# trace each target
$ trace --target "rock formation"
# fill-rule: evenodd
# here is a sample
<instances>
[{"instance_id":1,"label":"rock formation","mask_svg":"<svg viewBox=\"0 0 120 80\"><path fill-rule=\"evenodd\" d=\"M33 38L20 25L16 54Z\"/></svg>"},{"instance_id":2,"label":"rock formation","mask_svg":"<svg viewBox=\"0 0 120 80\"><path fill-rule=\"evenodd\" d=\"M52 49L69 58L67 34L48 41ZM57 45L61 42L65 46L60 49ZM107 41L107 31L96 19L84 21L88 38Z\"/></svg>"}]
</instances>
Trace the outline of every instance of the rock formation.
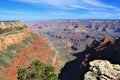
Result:
<instances>
[{"instance_id":1,"label":"rock formation","mask_svg":"<svg viewBox=\"0 0 120 80\"><path fill-rule=\"evenodd\" d=\"M0 21L0 29L13 28L25 27L25 24L22 22L18 20L14 20L16 21Z\"/></svg>"},{"instance_id":2,"label":"rock formation","mask_svg":"<svg viewBox=\"0 0 120 80\"><path fill-rule=\"evenodd\" d=\"M0 50L6 49L8 45L9 47L11 45L19 42L27 37L29 37L30 33L30 30L27 28L28 27L21 22L19 21L2 21L4 22L0 22Z\"/></svg>"},{"instance_id":3,"label":"rock formation","mask_svg":"<svg viewBox=\"0 0 120 80\"><path fill-rule=\"evenodd\" d=\"M85 75L85 80L120 80L120 65L116 64L115 66L115 64L111 64L109 61L105 60L95 60L91 62L90 63L90 69Z\"/></svg>"},{"instance_id":4,"label":"rock formation","mask_svg":"<svg viewBox=\"0 0 120 80\"><path fill-rule=\"evenodd\" d=\"M57 49L58 53L58 58L57 60L60 67L60 68L63 67L59 76L60 79L63 80L83 80L84 78L84 74L88 71L90 66L89 63L90 62L97 59L102 60L107 60L113 64L118 64L120 59L119 58L119 48L119 40L115 40L114 42L114 39L119 39L120 37L120 20L104 20L90 19L86 20L72 19L65 19L63 20L52 20L42 21L32 22L34 23L30 24L30 28L34 30L39 32L41 34L47 36L53 45L56 51ZM117 58L112 58L112 57L116 57ZM77 57L76 59L74 58Z\"/></svg>"},{"instance_id":5,"label":"rock formation","mask_svg":"<svg viewBox=\"0 0 120 80\"><path fill-rule=\"evenodd\" d=\"M54 60L52 60L54 56L54 51L52 50L52 46L47 38L36 33L34 33L30 32L29 28L23 23L19 21L1 21L0 24L0 80L17 80L17 67L28 67L32 60L33 60L37 59L47 64L51 64L51 66L53 62L54 64Z\"/></svg>"},{"instance_id":6,"label":"rock formation","mask_svg":"<svg viewBox=\"0 0 120 80\"><path fill-rule=\"evenodd\" d=\"M95 41L97 40L93 41L93 42L90 46L86 46L88 47L82 52L81 52L74 54L73 55L77 57L76 59L67 63L66 64L64 67L61 71L60 75L59 76L60 80L85 80L83 79L88 80L119 80L120 78L120 39L115 40L111 41L110 41L107 36L105 39L104 37L104 39L100 41Z\"/></svg>"}]
</instances>

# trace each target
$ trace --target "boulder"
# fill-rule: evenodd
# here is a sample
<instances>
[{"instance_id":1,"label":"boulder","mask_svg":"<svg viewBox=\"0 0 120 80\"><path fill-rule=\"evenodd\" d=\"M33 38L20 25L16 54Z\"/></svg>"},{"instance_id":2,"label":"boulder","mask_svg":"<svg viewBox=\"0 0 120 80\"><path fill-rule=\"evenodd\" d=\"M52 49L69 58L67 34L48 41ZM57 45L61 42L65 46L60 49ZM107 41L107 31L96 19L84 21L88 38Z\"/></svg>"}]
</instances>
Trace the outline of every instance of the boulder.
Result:
<instances>
[{"instance_id":1,"label":"boulder","mask_svg":"<svg viewBox=\"0 0 120 80\"><path fill-rule=\"evenodd\" d=\"M90 69L85 75L85 80L120 80L120 65L116 64L111 64L109 61L105 60L93 60L95 61L91 61L90 64Z\"/></svg>"}]
</instances>

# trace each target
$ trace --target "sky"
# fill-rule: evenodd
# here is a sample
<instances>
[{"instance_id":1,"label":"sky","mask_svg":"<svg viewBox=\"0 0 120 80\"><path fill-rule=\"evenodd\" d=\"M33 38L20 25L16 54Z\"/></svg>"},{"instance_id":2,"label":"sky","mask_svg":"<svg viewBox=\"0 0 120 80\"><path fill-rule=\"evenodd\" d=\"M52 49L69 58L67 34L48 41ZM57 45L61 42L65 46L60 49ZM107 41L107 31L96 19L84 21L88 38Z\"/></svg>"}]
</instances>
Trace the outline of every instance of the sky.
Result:
<instances>
[{"instance_id":1,"label":"sky","mask_svg":"<svg viewBox=\"0 0 120 80\"><path fill-rule=\"evenodd\" d=\"M36 20L53 19L120 19L120 0L0 0L0 20L18 20L29 21Z\"/></svg>"}]
</instances>

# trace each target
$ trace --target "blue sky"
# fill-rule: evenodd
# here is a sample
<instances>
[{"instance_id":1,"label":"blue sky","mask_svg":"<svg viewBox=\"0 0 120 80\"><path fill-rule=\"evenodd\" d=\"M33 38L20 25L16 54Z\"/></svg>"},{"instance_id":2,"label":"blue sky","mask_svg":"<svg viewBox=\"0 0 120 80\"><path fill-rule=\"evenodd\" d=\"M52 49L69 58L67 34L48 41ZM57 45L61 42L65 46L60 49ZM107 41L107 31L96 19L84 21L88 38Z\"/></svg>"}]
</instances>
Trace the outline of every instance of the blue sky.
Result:
<instances>
[{"instance_id":1,"label":"blue sky","mask_svg":"<svg viewBox=\"0 0 120 80\"><path fill-rule=\"evenodd\" d=\"M0 0L0 20L22 20L27 21L45 19L120 19L120 0Z\"/></svg>"}]
</instances>

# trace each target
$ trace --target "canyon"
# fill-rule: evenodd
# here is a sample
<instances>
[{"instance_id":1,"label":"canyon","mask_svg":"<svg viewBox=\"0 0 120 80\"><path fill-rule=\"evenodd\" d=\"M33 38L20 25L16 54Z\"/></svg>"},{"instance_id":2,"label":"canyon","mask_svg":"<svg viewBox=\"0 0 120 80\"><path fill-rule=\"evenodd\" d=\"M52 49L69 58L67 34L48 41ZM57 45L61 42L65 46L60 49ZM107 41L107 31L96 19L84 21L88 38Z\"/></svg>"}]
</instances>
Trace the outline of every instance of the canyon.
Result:
<instances>
[{"instance_id":1,"label":"canyon","mask_svg":"<svg viewBox=\"0 0 120 80\"><path fill-rule=\"evenodd\" d=\"M84 80L84 76L87 71L89 70L90 66L87 66L87 70L86 68L80 68L80 66L85 65L89 65L89 62L90 62L95 59L95 60L99 58L95 57L97 58L92 58L97 54L94 54L94 52L99 54L99 48L101 46L106 44L106 43L110 41L115 42L113 41L120 38L120 20L113 20L107 19L109 20L95 19L74 19L61 19L59 20L47 20L32 22L29 24L28 25L31 29L32 30L37 32L47 37L53 45L57 53L57 57L56 57L58 62L57 66L60 80ZM94 47L98 47L96 49L97 50L93 51L94 49L90 48L94 45L92 44L97 44L96 46ZM109 61L111 60L110 54L108 54L109 58L105 59ZM91 61L82 61L83 60L88 60L86 57L88 56ZM87 46L92 46L88 49L90 52L86 52L87 50L85 49L89 47ZM119 49L117 49L118 51L119 54ZM100 48L101 50L103 49L101 48ZM91 54L91 56L89 56L90 54ZM108 47L107 45L106 47ZM107 53L109 53L108 51ZM89 54L87 53L91 53ZM104 52L103 54L105 54ZM105 57L107 57L106 55ZM104 42L101 42L102 41ZM100 43L98 44L97 43ZM114 55L114 52L113 53ZM93 53L93 56L92 54Z\"/></svg>"},{"instance_id":2,"label":"canyon","mask_svg":"<svg viewBox=\"0 0 120 80\"><path fill-rule=\"evenodd\" d=\"M28 67L33 60L37 59L43 62L44 63L51 65L55 68L55 72L60 80L108 80L113 79L118 80L120 79L119 74L120 65L119 61L120 57L120 39L119 41L120 35L120 20L108 20L88 19L84 20L78 19L62 19L58 20L46 20L40 21L26 22L26 24L20 21L1 21L0 24L0 80L17 80L17 67ZM110 73L109 71L111 68L114 73L114 74ZM104 64L103 66L100 64ZM90 76L93 75L95 76Z\"/></svg>"}]
</instances>

